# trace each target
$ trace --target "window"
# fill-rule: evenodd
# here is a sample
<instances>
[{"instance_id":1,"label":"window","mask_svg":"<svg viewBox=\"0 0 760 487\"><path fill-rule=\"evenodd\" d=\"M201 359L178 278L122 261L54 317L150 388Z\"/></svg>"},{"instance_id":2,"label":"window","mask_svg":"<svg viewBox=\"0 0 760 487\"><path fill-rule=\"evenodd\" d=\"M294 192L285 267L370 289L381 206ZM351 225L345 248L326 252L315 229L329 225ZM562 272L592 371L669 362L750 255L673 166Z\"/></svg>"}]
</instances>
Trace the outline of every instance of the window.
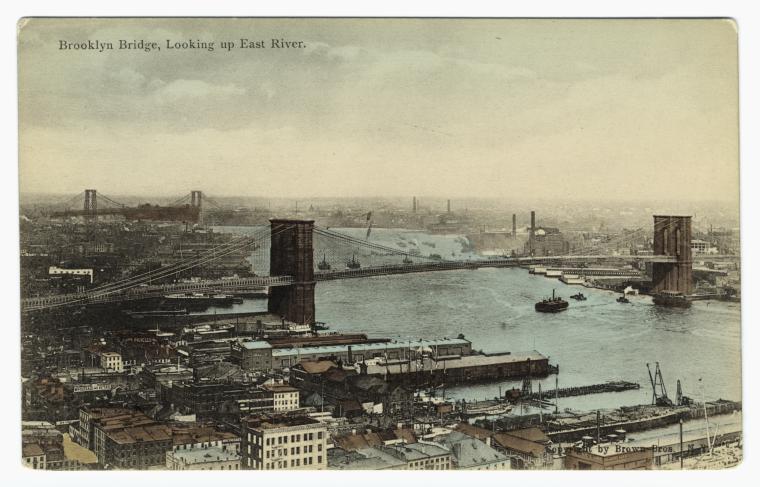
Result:
<instances>
[{"instance_id":1,"label":"window","mask_svg":"<svg viewBox=\"0 0 760 487\"><path fill-rule=\"evenodd\" d=\"M322 456L318 456L317 459L317 463L322 463Z\"/></svg>"}]
</instances>

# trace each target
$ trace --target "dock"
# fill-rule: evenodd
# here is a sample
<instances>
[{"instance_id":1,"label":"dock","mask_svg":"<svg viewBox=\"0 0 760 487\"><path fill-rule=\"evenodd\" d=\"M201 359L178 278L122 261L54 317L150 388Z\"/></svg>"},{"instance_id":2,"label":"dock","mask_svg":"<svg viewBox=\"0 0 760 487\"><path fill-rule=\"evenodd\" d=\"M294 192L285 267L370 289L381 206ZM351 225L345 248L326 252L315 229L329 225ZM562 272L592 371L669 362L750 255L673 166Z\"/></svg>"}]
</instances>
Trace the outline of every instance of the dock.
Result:
<instances>
[{"instance_id":1,"label":"dock","mask_svg":"<svg viewBox=\"0 0 760 487\"><path fill-rule=\"evenodd\" d=\"M617 392L640 389L640 384L632 382L622 381L612 381L604 383L581 386L576 386L544 391L541 394L533 393L518 397L520 400L537 401L550 401L556 397L569 397L593 394Z\"/></svg>"}]
</instances>

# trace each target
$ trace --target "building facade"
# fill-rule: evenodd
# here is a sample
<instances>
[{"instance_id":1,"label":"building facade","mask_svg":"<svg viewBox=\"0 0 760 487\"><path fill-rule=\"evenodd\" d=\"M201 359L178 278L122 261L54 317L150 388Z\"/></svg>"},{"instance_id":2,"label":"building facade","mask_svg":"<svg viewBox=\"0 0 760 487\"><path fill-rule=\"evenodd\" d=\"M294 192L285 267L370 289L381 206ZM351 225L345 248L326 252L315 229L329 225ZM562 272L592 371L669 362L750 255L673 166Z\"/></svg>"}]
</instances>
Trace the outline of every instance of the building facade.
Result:
<instances>
[{"instance_id":1,"label":"building facade","mask_svg":"<svg viewBox=\"0 0 760 487\"><path fill-rule=\"evenodd\" d=\"M323 423L304 415L289 416L283 415L273 415L271 416L255 416L244 419L242 423L243 438L241 443L243 468L259 470L327 469L327 428Z\"/></svg>"}]
</instances>

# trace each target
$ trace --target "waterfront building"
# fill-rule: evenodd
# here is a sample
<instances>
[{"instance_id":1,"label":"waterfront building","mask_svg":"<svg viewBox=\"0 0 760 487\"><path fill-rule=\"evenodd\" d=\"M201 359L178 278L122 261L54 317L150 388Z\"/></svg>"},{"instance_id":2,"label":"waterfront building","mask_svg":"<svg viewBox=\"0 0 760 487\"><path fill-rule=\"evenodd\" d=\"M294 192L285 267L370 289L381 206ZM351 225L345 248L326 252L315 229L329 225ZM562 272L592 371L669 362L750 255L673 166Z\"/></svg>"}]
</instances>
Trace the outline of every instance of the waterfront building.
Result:
<instances>
[{"instance_id":1,"label":"waterfront building","mask_svg":"<svg viewBox=\"0 0 760 487\"><path fill-rule=\"evenodd\" d=\"M304 361L313 361L328 358L347 364L352 364L376 358L391 360L407 360L426 355L436 357L457 357L472 354L472 346L470 341L462 337L400 342L375 342L347 344L343 343L314 346L285 346L261 340L242 340L231 344L231 360L241 366L244 370L265 372L272 370L283 370Z\"/></svg>"},{"instance_id":2,"label":"waterfront building","mask_svg":"<svg viewBox=\"0 0 760 487\"><path fill-rule=\"evenodd\" d=\"M540 256L560 255L567 254L570 250L570 245L558 228L543 227L539 227L530 232L528 240L524 246L524 251L527 255Z\"/></svg>"},{"instance_id":3,"label":"waterfront building","mask_svg":"<svg viewBox=\"0 0 760 487\"><path fill-rule=\"evenodd\" d=\"M357 368L343 367L330 360L304 361L293 367L290 372L291 384L301 390L307 400L313 396L318 394L322 406L326 403L334 408L338 416L357 416L367 412L394 414L400 412L409 405L412 398L411 390L385 380L381 374L367 374L367 366L363 363Z\"/></svg>"}]
</instances>

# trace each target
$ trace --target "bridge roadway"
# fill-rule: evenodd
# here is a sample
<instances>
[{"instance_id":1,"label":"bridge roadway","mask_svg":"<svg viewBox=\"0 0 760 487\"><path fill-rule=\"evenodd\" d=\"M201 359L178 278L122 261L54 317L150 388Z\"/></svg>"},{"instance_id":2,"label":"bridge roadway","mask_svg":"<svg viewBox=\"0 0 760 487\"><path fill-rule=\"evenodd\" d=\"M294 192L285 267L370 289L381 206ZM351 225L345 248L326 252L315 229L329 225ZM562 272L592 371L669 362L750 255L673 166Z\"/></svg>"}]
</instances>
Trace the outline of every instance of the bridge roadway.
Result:
<instances>
[{"instance_id":1,"label":"bridge roadway","mask_svg":"<svg viewBox=\"0 0 760 487\"><path fill-rule=\"evenodd\" d=\"M258 276L247 278L209 280L158 285L137 285L124 290L118 289L65 294L61 295L33 297L22 299L21 306L22 312L36 311L47 308L68 306L112 303L160 297L168 293L187 292L216 291L292 285L294 281L293 276ZM631 261L636 260L666 262L675 262L675 258L663 256L611 256L607 255L585 256L564 256L530 257L520 257L459 261L440 260L417 263L384 265L353 269L315 272L315 281L323 281L385 275L466 269L512 267L518 266L597 261Z\"/></svg>"}]
</instances>

